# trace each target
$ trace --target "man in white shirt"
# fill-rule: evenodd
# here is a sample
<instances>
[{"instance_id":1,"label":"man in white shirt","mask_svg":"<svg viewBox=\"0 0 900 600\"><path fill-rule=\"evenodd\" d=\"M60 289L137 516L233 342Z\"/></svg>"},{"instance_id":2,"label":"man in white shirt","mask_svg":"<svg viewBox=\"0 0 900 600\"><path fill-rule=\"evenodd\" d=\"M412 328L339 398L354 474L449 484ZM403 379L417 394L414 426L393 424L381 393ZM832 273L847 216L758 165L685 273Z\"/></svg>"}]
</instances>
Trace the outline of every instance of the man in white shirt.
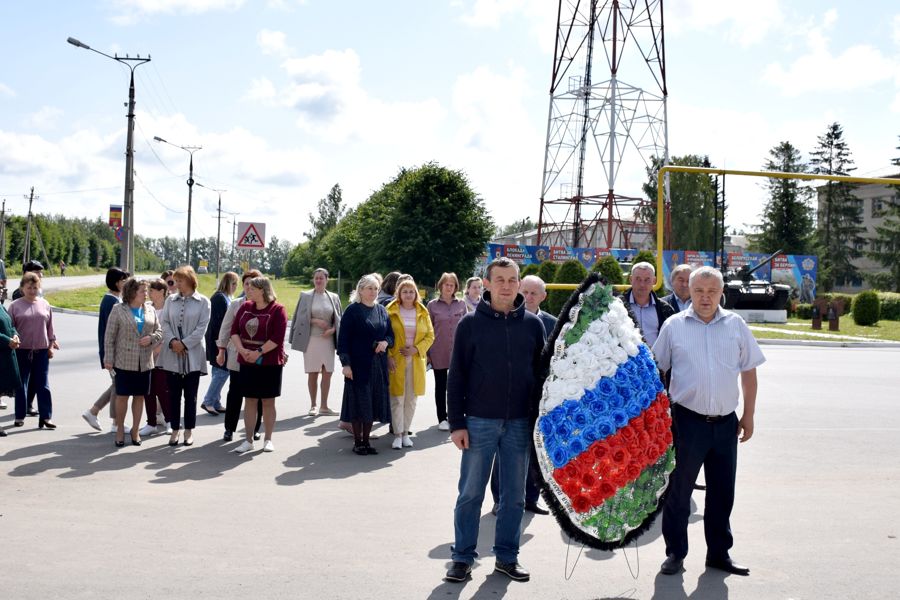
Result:
<instances>
[{"instance_id":1,"label":"man in white shirt","mask_svg":"<svg viewBox=\"0 0 900 600\"><path fill-rule=\"evenodd\" d=\"M680 572L688 550L687 524L690 513L690 496L701 467L704 467L707 488L704 518L704 529L707 547L706 566L739 575L749 575L749 569L734 562L728 553L733 543L729 516L733 508L738 438L745 443L753 434L757 384L756 367L766 361L750 330L739 316L719 306L724 286L721 273L712 267L700 267L690 275L689 283L692 303L690 307L667 320L652 349L661 370L671 370L670 396L671 400L676 466L671 476L662 524L667 556L660 573L668 575ZM743 411L740 418L735 414L743 391ZM741 392L736 383L740 376Z\"/></svg>"}]
</instances>

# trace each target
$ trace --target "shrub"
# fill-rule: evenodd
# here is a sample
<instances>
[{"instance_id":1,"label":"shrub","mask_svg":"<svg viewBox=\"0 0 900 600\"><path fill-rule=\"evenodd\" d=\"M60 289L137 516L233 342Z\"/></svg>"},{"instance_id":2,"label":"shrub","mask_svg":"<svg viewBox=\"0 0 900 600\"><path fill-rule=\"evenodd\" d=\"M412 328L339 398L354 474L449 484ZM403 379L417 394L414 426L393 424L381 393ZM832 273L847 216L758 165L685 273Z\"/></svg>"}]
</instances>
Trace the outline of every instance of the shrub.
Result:
<instances>
[{"instance_id":1,"label":"shrub","mask_svg":"<svg viewBox=\"0 0 900 600\"><path fill-rule=\"evenodd\" d=\"M900 293L886 292L879 292L878 297L880 301L881 311L881 319L896 321L900 321Z\"/></svg>"},{"instance_id":2,"label":"shrub","mask_svg":"<svg viewBox=\"0 0 900 600\"><path fill-rule=\"evenodd\" d=\"M843 300L843 308L841 316L851 314L852 306L855 296L841 293L832 293L832 300Z\"/></svg>"},{"instance_id":3,"label":"shrub","mask_svg":"<svg viewBox=\"0 0 900 600\"><path fill-rule=\"evenodd\" d=\"M558 269L558 265L548 260L543 261L538 268L537 276L541 278L546 284L554 281Z\"/></svg>"},{"instance_id":4,"label":"shrub","mask_svg":"<svg viewBox=\"0 0 900 600\"><path fill-rule=\"evenodd\" d=\"M802 303L797 305L795 314L797 318L802 319L811 320L813 315L814 308L815 307L811 304Z\"/></svg>"},{"instance_id":5,"label":"shrub","mask_svg":"<svg viewBox=\"0 0 900 600\"><path fill-rule=\"evenodd\" d=\"M520 279L530 275L538 275L539 267L537 264L532 263L520 268Z\"/></svg>"},{"instance_id":6,"label":"shrub","mask_svg":"<svg viewBox=\"0 0 900 600\"><path fill-rule=\"evenodd\" d=\"M591 271L598 273L602 276L607 283L615 285L624 283L624 275L621 267L614 256L608 255L597 261L592 267Z\"/></svg>"},{"instance_id":7,"label":"shrub","mask_svg":"<svg viewBox=\"0 0 900 600\"><path fill-rule=\"evenodd\" d=\"M856 295L854 299L852 313L853 319L856 324L864 326L875 325L878 321L880 317L880 301L876 292L869 290Z\"/></svg>"},{"instance_id":8,"label":"shrub","mask_svg":"<svg viewBox=\"0 0 900 600\"><path fill-rule=\"evenodd\" d=\"M560 266L552 283L568 283L573 284L581 283L587 276L587 271L580 261L576 260L568 260ZM551 290L548 294L546 302L548 312L554 316L558 316L564 305L573 292L572 290Z\"/></svg>"}]
</instances>

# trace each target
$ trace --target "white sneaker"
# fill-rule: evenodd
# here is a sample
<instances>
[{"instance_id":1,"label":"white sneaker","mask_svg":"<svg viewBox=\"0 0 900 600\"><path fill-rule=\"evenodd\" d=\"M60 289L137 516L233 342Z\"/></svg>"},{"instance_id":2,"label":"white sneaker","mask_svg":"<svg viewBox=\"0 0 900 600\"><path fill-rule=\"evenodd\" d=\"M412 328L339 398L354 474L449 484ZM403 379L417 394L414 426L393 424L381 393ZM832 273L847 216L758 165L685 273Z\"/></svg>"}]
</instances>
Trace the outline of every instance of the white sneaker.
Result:
<instances>
[{"instance_id":1,"label":"white sneaker","mask_svg":"<svg viewBox=\"0 0 900 600\"><path fill-rule=\"evenodd\" d=\"M0 399L0 409L6 409L8 408L8 404L2 399Z\"/></svg>"},{"instance_id":2,"label":"white sneaker","mask_svg":"<svg viewBox=\"0 0 900 600\"><path fill-rule=\"evenodd\" d=\"M442 431L449 431L450 429L449 423L446 419L442 421L441 421L439 425L438 424L438 429Z\"/></svg>"},{"instance_id":3,"label":"white sneaker","mask_svg":"<svg viewBox=\"0 0 900 600\"><path fill-rule=\"evenodd\" d=\"M402 447L402 441L401 437L395 437L391 445L392 449L401 449Z\"/></svg>"},{"instance_id":4,"label":"white sneaker","mask_svg":"<svg viewBox=\"0 0 900 600\"><path fill-rule=\"evenodd\" d=\"M102 431L102 427L97 417L90 412L90 410L86 410L82 415L83 419L93 428L98 431Z\"/></svg>"},{"instance_id":5,"label":"white sneaker","mask_svg":"<svg viewBox=\"0 0 900 600\"><path fill-rule=\"evenodd\" d=\"M271 440L266 440L264 444L263 451L266 452L274 452L275 449L273 444Z\"/></svg>"},{"instance_id":6,"label":"white sneaker","mask_svg":"<svg viewBox=\"0 0 900 600\"><path fill-rule=\"evenodd\" d=\"M166 422L165 425L165 432L167 435L171 435L173 431L172 427L170 422Z\"/></svg>"},{"instance_id":7,"label":"white sneaker","mask_svg":"<svg viewBox=\"0 0 900 600\"><path fill-rule=\"evenodd\" d=\"M402 446L405 447L413 447L413 442L410 437L409 435L405 434L402 437Z\"/></svg>"},{"instance_id":8,"label":"white sneaker","mask_svg":"<svg viewBox=\"0 0 900 600\"><path fill-rule=\"evenodd\" d=\"M254 450L254 446L253 442L245 440L236 448L231 451L236 453L241 454Z\"/></svg>"},{"instance_id":9,"label":"white sneaker","mask_svg":"<svg viewBox=\"0 0 900 600\"><path fill-rule=\"evenodd\" d=\"M140 437L148 437L157 433L157 426L147 424L139 430Z\"/></svg>"}]
</instances>

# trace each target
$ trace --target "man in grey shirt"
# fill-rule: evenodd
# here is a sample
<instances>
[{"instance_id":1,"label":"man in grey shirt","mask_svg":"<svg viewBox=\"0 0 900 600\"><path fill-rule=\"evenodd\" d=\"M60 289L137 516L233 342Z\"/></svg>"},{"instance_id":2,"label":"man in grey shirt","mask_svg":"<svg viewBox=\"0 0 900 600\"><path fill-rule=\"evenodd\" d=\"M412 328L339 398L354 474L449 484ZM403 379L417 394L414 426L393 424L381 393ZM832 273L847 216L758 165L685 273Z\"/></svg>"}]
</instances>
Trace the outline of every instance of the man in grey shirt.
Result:
<instances>
[{"instance_id":1,"label":"man in grey shirt","mask_svg":"<svg viewBox=\"0 0 900 600\"><path fill-rule=\"evenodd\" d=\"M756 368L766 360L749 329L739 315L719 307L724 285L721 273L712 267L701 267L690 275L691 306L666 321L652 350L661 370L671 370L670 396L671 400L676 466L671 476L662 522L667 557L661 568L661 574L671 575L681 571L688 549L687 530L692 489L700 470L704 466L707 487L704 526L707 549L706 566L739 575L749 575L749 569L734 562L728 553L733 543L730 520L734 497L738 436L741 442L749 441L753 433L757 386ZM743 411L740 418L735 414L743 391Z\"/></svg>"}]
</instances>

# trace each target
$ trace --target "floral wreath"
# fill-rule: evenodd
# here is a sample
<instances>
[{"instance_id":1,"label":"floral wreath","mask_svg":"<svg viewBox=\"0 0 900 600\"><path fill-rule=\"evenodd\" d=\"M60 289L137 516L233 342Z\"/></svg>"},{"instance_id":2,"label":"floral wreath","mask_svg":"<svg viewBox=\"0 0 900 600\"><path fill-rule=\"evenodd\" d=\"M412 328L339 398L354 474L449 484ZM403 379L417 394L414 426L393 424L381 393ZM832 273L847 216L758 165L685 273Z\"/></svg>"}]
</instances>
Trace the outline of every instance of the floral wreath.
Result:
<instances>
[{"instance_id":1,"label":"floral wreath","mask_svg":"<svg viewBox=\"0 0 900 600\"><path fill-rule=\"evenodd\" d=\"M564 531L589 546L610 551L628 544L647 530L662 507L674 461L669 403L656 363L623 302L612 295L612 287L592 273L569 299L544 350L544 364L549 363L548 375L543 386L534 433L534 458L544 482L543 495Z\"/></svg>"}]
</instances>

